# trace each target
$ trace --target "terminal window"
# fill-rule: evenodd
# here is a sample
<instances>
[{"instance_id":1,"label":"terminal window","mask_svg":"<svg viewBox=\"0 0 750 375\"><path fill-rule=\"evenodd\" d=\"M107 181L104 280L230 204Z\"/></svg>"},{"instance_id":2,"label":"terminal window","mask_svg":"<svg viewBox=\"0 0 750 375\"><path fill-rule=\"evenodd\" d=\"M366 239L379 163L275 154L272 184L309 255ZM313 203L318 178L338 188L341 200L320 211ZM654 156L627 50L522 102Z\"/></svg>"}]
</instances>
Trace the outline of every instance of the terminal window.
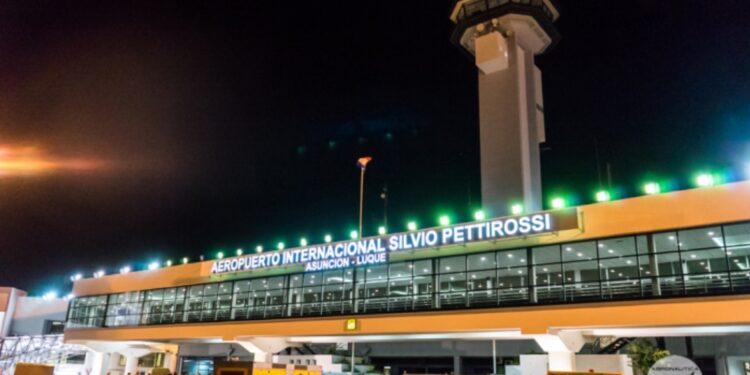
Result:
<instances>
[{"instance_id":1,"label":"terminal window","mask_svg":"<svg viewBox=\"0 0 750 375\"><path fill-rule=\"evenodd\" d=\"M357 268L268 277L96 296L79 297L72 300L67 319L67 327L106 327L335 315L533 305L669 297L673 296L745 293L750 292L750 223L728 224L594 240L423 259Z\"/></svg>"}]
</instances>

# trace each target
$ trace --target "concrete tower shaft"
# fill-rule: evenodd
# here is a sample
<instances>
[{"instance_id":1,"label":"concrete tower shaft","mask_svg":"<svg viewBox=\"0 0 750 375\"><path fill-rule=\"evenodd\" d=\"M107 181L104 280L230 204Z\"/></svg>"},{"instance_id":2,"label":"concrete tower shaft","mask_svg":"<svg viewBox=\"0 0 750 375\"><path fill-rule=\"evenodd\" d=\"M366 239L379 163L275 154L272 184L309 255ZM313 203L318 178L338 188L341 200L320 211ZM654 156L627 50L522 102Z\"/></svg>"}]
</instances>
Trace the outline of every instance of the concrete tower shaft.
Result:
<instances>
[{"instance_id":1,"label":"concrete tower shaft","mask_svg":"<svg viewBox=\"0 0 750 375\"><path fill-rule=\"evenodd\" d=\"M553 24L559 13L549 0L460 0L455 4L451 19L457 24L451 40L472 57L478 69L478 78L480 121L480 142L482 198L484 207L494 214L507 214L512 203L522 203L528 212L542 209L542 198L539 144L545 141L541 73L534 63L534 56L548 50L560 38Z\"/></svg>"}]
</instances>

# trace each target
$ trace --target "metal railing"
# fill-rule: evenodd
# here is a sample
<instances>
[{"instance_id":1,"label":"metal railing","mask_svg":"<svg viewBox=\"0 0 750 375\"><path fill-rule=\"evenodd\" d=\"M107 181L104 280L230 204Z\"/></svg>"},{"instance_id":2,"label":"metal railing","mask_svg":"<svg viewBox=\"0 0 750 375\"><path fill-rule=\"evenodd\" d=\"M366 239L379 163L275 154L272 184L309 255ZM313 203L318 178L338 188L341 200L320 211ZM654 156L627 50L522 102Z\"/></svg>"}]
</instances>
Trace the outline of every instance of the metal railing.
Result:
<instances>
[{"instance_id":1,"label":"metal railing","mask_svg":"<svg viewBox=\"0 0 750 375\"><path fill-rule=\"evenodd\" d=\"M541 10L550 20L554 20L555 14L543 0L472 0L464 3L457 14L457 21L461 21L465 19L487 11L510 5L523 5L535 7Z\"/></svg>"},{"instance_id":2,"label":"metal railing","mask_svg":"<svg viewBox=\"0 0 750 375\"><path fill-rule=\"evenodd\" d=\"M68 363L70 357L85 355L87 350L84 346L64 343L62 334L55 335L18 336L8 337L0 337L0 373L7 374L12 374L17 363L33 363L53 365L63 364Z\"/></svg>"}]
</instances>

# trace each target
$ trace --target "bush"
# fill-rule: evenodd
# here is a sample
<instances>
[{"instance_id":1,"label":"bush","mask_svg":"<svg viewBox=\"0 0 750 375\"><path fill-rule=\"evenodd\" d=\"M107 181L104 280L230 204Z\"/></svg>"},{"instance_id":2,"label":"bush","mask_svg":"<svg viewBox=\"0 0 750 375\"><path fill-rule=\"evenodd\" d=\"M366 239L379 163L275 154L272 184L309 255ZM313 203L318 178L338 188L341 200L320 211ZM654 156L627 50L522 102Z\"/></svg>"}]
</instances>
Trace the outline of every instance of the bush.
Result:
<instances>
[{"instance_id":1,"label":"bush","mask_svg":"<svg viewBox=\"0 0 750 375\"><path fill-rule=\"evenodd\" d=\"M660 349L648 340L640 339L635 341L628 346L628 350L634 369L638 371L641 375L646 375L653 364L659 360L672 354L667 350Z\"/></svg>"}]
</instances>

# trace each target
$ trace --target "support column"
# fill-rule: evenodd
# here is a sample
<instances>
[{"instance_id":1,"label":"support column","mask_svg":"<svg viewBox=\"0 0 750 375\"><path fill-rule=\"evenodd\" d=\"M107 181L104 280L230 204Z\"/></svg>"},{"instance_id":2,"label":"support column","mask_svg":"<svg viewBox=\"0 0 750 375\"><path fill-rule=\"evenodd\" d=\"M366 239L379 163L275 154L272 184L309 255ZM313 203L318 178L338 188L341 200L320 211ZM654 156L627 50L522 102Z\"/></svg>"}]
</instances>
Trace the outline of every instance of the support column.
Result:
<instances>
[{"instance_id":1,"label":"support column","mask_svg":"<svg viewBox=\"0 0 750 375\"><path fill-rule=\"evenodd\" d=\"M108 356L107 364L105 368L105 372L109 374L113 373L114 371L119 372L119 364L120 354L116 353L110 353Z\"/></svg>"},{"instance_id":2,"label":"support column","mask_svg":"<svg viewBox=\"0 0 750 375\"><path fill-rule=\"evenodd\" d=\"M551 371L575 371L575 355L583 346L585 342L581 333L576 331L560 331L555 334L537 335L534 338L539 346L548 354L548 369Z\"/></svg>"},{"instance_id":3,"label":"support column","mask_svg":"<svg viewBox=\"0 0 750 375\"><path fill-rule=\"evenodd\" d=\"M571 352L564 351L560 352L548 352L549 368L550 371L575 371L575 353Z\"/></svg>"},{"instance_id":4,"label":"support column","mask_svg":"<svg viewBox=\"0 0 750 375\"><path fill-rule=\"evenodd\" d=\"M497 358L496 345L496 341L494 338L492 341L492 351L493 367L492 365L493 371L493 375L497 374Z\"/></svg>"},{"instance_id":5,"label":"support column","mask_svg":"<svg viewBox=\"0 0 750 375\"><path fill-rule=\"evenodd\" d=\"M125 367L123 375L136 375L138 368L138 359L150 353L156 352L157 350L151 348L132 347L121 350L120 354L125 357Z\"/></svg>"},{"instance_id":6,"label":"support column","mask_svg":"<svg viewBox=\"0 0 750 375\"><path fill-rule=\"evenodd\" d=\"M177 372L178 355L175 353L165 353L164 363L164 367L168 369L171 374L176 374Z\"/></svg>"},{"instance_id":7,"label":"support column","mask_svg":"<svg viewBox=\"0 0 750 375\"><path fill-rule=\"evenodd\" d=\"M454 354L453 361L453 374L456 375L462 374L462 362L461 358L459 354Z\"/></svg>"},{"instance_id":8,"label":"support column","mask_svg":"<svg viewBox=\"0 0 750 375\"><path fill-rule=\"evenodd\" d=\"M126 360L126 361L125 367L123 375L136 375L137 371L138 360L140 357L133 355L129 355L131 356L125 356Z\"/></svg>"},{"instance_id":9,"label":"support column","mask_svg":"<svg viewBox=\"0 0 750 375\"><path fill-rule=\"evenodd\" d=\"M106 353L101 352L91 351L87 351L84 362L84 367L89 375L104 375L104 354Z\"/></svg>"},{"instance_id":10,"label":"support column","mask_svg":"<svg viewBox=\"0 0 750 375\"><path fill-rule=\"evenodd\" d=\"M727 345L726 340L721 340L721 343L718 348L717 352L716 361L716 365L717 375L729 375L730 371L729 370L729 359L727 353Z\"/></svg>"}]
</instances>

